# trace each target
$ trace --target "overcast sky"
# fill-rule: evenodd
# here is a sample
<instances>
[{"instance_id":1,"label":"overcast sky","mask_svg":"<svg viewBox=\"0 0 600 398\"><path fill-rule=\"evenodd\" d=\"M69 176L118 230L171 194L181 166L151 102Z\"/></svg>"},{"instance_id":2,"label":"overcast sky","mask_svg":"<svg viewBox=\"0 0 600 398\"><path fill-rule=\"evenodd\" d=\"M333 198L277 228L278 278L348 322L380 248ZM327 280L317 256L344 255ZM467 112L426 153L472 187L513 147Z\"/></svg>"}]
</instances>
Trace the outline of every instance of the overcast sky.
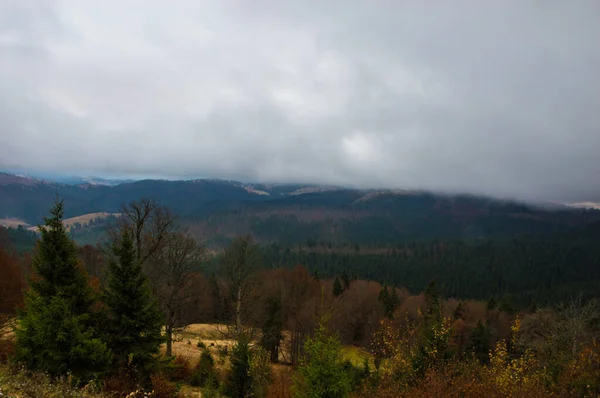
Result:
<instances>
[{"instance_id":1,"label":"overcast sky","mask_svg":"<svg viewBox=\"0 0 600 398\"><path fill-rule=\"evenodd\" d=\"M252 181L309 182L368 187L415 188L471 192L530 199L567 200L600 200L600 4L597 0L405 1L344 1L52 0L1 0L0 5L0 167L84 174L181 178L214 177Z\"/></svg>"}]
</instances>

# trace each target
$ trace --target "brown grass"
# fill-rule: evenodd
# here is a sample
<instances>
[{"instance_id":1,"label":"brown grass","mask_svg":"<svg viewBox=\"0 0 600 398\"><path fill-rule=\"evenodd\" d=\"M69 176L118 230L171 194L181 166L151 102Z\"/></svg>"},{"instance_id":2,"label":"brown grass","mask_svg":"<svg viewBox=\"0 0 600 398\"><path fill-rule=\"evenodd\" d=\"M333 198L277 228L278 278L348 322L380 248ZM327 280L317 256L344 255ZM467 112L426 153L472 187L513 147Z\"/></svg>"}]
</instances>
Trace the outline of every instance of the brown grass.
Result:
<instances>
[{"instance_id":1,"label":"brown grass","mask_svg":"<svg viewBox=\"0 0 600 398\"><path fill-rule=\"evenodd\" d=\"M74 225L78 223L82 226L87 226L91 220L108 218L112 216L119 217L122 213L116 213L99 212L95 213L89 213L82 215L65 219L63 220L63 224L69 231ZM38 228L37 226L32 226L27 229L29 230L37 232Z\"/></svg>"}]
</instances>

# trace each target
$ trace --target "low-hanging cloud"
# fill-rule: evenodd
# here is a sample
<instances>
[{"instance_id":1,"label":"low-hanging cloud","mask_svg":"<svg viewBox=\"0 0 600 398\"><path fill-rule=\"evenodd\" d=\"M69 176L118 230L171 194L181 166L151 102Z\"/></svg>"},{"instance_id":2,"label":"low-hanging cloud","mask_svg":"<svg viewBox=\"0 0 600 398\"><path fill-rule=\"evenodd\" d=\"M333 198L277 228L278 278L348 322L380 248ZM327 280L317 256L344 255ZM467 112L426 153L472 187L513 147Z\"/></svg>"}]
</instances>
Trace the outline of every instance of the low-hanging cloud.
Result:
<instances>
[{"instance_id":1,"label":"low-hanging cloud","mask_svg":"<svg viewBox=\"0 0 600 398\"><path fill-rule=\"evenodd\" d=\"M211 177L280 182L308 182L366 187L415 188L478 193L532 199L576 201L600 199L600 7L597 1L515 0L494 2L350 1L317 2L244 1L143 1L9 0L0 2L0 167L100 174L187 178Z\"/></svg>"}]
</instances>

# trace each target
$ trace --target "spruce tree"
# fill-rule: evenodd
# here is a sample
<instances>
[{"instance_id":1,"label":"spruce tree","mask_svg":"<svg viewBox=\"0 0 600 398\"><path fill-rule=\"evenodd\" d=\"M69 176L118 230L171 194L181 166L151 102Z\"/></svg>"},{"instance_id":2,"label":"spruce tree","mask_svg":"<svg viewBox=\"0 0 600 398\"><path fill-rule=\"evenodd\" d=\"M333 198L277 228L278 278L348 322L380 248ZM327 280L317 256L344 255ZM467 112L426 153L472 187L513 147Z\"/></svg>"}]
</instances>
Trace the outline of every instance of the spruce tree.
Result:
<instances>
[{"instance_id":1,"label":"spruce tree","mask_svg":"<svg viewBox=\"0 0 600 398\"><path fill-rule=\"evenodd\" d=\"M127 369L136 371L140 376L145 377L156 362L160 346L164 341L161 331L163 320L157 301L153 298L148 280L142 269L141 265L136 258L136 254L130 231L122 230L121 240L114 243L112 249L112 256L108 268L109 272L107 287L104 292L104 302L107 307L108 316L107 333L109 345L113 352L114 358L113 364L118 371Z\"/></svg>"},{"instance_id":2,"label":"spruce tree","mask_svg":"<svg viewBox=\"0 0 600 398\"><path fill-rule=\"evenodd\" d=\"M489 361L490 340L489 331L485 327L480 319L476 326L470 335L466 350L472 352L477 359L483 363L488 363Z\"/></svg>"},{"instance_id":3,"label":"spruce tree","mask_svg":"<svg viewBox=\"0 0 600 398\"><path fill-rule=\"evenodd\" d=\"M31 370L45 371L52 375L61 375L70 372L79 380L88 380L94 378L107 369L110 362L111 353L104 342L97 337L97 332L93 327L92 306L94 302L94 295L88 283L87 277L78 263L75 244L68 235L62 223L63 213L63 202L57 200L50 212L51 217L45 219L45 226L39 228L41 235L32 263L34 276L30 282L30 287L26 294L24 310L19 314L19 325L16 330L17 342L16 360L24 364Z\"/></svg>"},{"instance_id":4,"label":"spruce tree","mask_svg":"<svg viewBox=\"0 0 600 398\"><path fill-rule=\"evenodd\" d=\"M341 283L338 277L336 277L333 284L333 293L335 297L340 296L343 292L344 291Z\"/></svg>"},{"instance_id":5,"label":"spruce tree","mask_svg":"<svg viewBox=\"0 0 600 398\"><path fill-rule=\"evenodd\" d=\"M342 276L343 286L344 290L348 290L350 287L350 280L348 276L348 275L345 270L342 272Z\"/></svg>"},{"instance_id":6,"label":"spruce tree","mask_svg":"<svg viewBox=\"0 0 600 398\"><path fill-rule=\"evenodd\" d=\"M298 376L294 381L295 396L303 398L342 398L348 396L351 391L351 380L344 363L341 358L341 343L339 337L330 333L325 326L325 318L322 318L313 338L308 338L304 344L304 349L306 353L306 357L301 365L298 369Z\"/></svg>"},{"instance_id":7,"label":"spruce tree","mask_svg":"<svg viewBox=\"0 0 600 398\"><path fill-rule=\"evenodd\" d=\"M280 344L283 337L282 331L283 327L282 309L281 298L279 297L270 297L267 299L266 308L267 312L265 320L262 327L262 336L260 342L261 346L269 352L271 362L278 363L278 357Z\"/></svg>"},{"instance_id":8,"label":"spruce tree","mask_svg":"<svg viewBox=\"0 0 600 398\"><path fill-rule=\"evenodd\" d=\"M253 382L250 370L251 355L250 340L241 334L232 350L230 361L231 363L231 367L230 372L226 381L225 388L226 396L234 398L244 398L250 396Z\"/></svg>"}]
</instances>

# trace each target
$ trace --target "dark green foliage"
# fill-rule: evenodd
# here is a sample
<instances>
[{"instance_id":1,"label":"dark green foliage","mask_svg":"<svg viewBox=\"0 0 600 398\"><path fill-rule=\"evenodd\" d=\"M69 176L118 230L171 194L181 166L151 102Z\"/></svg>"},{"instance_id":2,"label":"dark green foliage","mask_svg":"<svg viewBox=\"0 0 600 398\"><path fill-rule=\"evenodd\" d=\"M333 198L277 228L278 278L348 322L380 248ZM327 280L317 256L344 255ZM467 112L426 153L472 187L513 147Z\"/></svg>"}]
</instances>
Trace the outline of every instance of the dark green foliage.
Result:
<instances>
[{"instance_id":1,"label":"dark green foliage","mask_svg":"<svg viewBox=\"0 0 600 398\"><path fill-rule=\"evenodd\" d=\"M440 294L437 287L435 281L431 281L428 285L424 293L426 309L424 314L425 318L425 323L428 324L435 322L439 322L442 318L441 309L441 305Z\"/></svg>"},{"instance_id":2,"label":"dark green foliage","mask_svg":"<svg viewBox=\"0 0 600 398\"><path fill-rule=\"evenodd\" d=\"M95 301L86 276L78 265L75 245L69 238L62 223L63 211L62 201L56 201L50 213L51 217L45 219L45 226L40 229L41 237L32 263L35 275L26 294L24 311L19 315L19 326L17 330L17 345L16 360L25 364L30 370L42 370L54 375L61 375L71 371L80 381L96 377L109 366L111 354L105 343L99 339L93 327L92 305Z\"/></svg>"},{"instance_id":3,"label":"dark green foliage","mask_svg":"<svg viewBox=\"0 0 600 398\"><path fill-rule=\"evenodd\" d=\"M336 276L334 280L333 287L333 295L337 297L341 295L344 291L344 290L340 281L338 277Z\"/></svg>"},{"instance_id":4,"label":"dark green foliage","mask_svg":"<svg viewBox=\"0 0 600 398\"><path fill-rule=\"evenodd\" d=\"M94 300L91 290L88 285L87 277L79 265L75 243L69 237L62 223L63 213L63 201L57 201L50 212L51 217L45 219L45 226L40 228L41 236L32 264L36 277L30 282L31 290L38 292L42 298L54 297L60 294L69 298L75 314L81 314L86 312Z\"/></svg>"},{"instance_id":5,"label":"dark green foliage","mask_svg":"<svg viewBox=\"0 0 600 398\"><path fill-rule=\"evenodd\" d=\"M392 293L389 292L388 288L385 284L379 293L378 300L383 309L384 314L387 318L392 319L396 308L398 303L398 299L395 288L392 288Z\"/></svg>"},{"instance_id":6,"label":"dark green foliage","mask_svg":"<svg viewBox=\"0 0 600 398\"><path fill-rule=\"evenodd\" d=\"M298 376L295 380L294 387L296 396L304 398L341 398L349 395L352 388L352 380L346 365L341 359L341 344L339 339L336 335L332 335L325 326L322 319L313 337L307 339L304 344L305 358L298 370Z\"/></svg>"},{"instance_id":7,"label":"dark green foliage","mask_svg":"<svg viewBox=\"0 0 600 398\"><path fill-rule=\"evenodd\" d=\"M469 340L466 347L466 351L472 353L477 359L483 363L489 363L490 340L490 336L488 331L481 321L478 321L477 325L471 333Z\"/></svg>"},{"instance_id":8,"label":"dark green foliage","mask_svg":"<svg viewBox=\"0 0 600 398\"><path fill-rule=\"evenodd\" d=\"M28 369L45 371L52 375L63 375L69 372L75 375L78 380L85 381L95 378L106 370L110 362L111 354L106 345L101 339L97 338L94 330L86 326L89 314L75 315L72 310L74 304L66 296L60 293L53 297L47 298L42 297L35 292L29 292L26 299L26 313L20 317L20 324L17 334L18 341L16 358L17 362L25 364Z\"/></svg>"},{"instance_id":9,"label":"dark green foliage","mask_svg":"<svg viewBox=\"0 0 600 398\"><path fill-rule=\"evenodd\" d=\"M425 309L423 312L424 322L421 331L420 342L416 353L411 359L412 365L416 375L421 377L425 375L425 371L431 367L437 366L450 357L448 335L443 332L444 326L442 312L441 298L435 282L431 281L424 293L425 299Z\"/></svg>"},{"instance_id":10,"label":"dark green foliage","mask_svg":"<svg viewBox=\"0 0 600 398\"><path fill-rule=\"evenodd\" d=\"M460 319L462 319L464 316L464 312L465 312L463 303L461 300L458 304L456 309L454 310L453 315L455 320Z\"/></svg>"},{"instance_id":11,"label":"dark green foliage","mask_svg":"<svg viewBox=\"0 0 600 398\"><path fill-rule=\"evenodd\" d=\"M22 226L20 225L16 228L7 228L0 226L0 246L7 247L13 247L17 252L22 253L32 251L35 247L38 237L35 232L27 230Z\"/></svg>"},{"instance_id":12,"label":"dark green foliage","mask_svg":"<svg viewBox=\"0 0 600 398\"><path fill-rule=\"evenodd\" d=\"M533 303L539 307L567 300L573 296L583 293L585 299L599 297L600 269L597 265L597 260L600 256L600 247L594 231L575 229L571 233L563 235L503 240L483 240L475 242L455 241L401 243L394 246L364 246L359 253L355 252L350 244L340 244L332 251L313 250L270 246L265 247L263 256L265 263L275 267L293 267L299 264L306 266L312 274L317 270L322 278L333 278L345 271L360 278L405 287L414 294L424 291L432 275L444 283L438 287L444 296L487 300L492 296L499 298L512 293L511 304L514 310L525 308Z\"/></svg>"},{"instance_id":13,"label":"dark green foliage","mask_svg":"<svg viewBox=\"0 0 600 398\"><path fill-rule=\"evenodd\" d=\"M345 372L348 374L350 380L351 386L351 390L355 390L360 386L362 382L370 376L370 369L368 359L365 358L364 362L362 367L358 367L353 365L349 360L344 361L343 364Z\"/></svg>"},{"instance_id":14,"label":"dark green foliage","mask_svg":"<svg viewBox=\"0 0 600 398\"><path fill-rule=\"evenodd\" d=\"M214 360L212 356L208 350L203 350L198 364L190 381L193 386L202 387L206 387L214 389L218 388L218 381L215 370L214 364Z\"/></svg>"},{"instance_id":15,"label":"dark green foliage","mask_svg":"<svg viewBox=\"0 0 600 398\"><path fill-rule=\"evenodd\" d=\"M500 302L498 306L498 309L505 312L509 314L512 314L514 310L510 296L504 296Z\"/></svg>"},{"instance_id":16,"label":"dark green foliage","mask_svg":"<svg viewBox=\"0 0 600 398\"><path fill-rule=\"evenodd\" d=\"M127 369L140 372L140 376L145 377L156 363L160 345L165 341L161 333L163 318L156 301L152 295L148 280L136 259L136 255L130 232L125 229L121 236L121 240L112 246L112 257L109 263L108 285L104 293L104 302L107 306L108 318L106 334L114 356L113 365L120 371Z\"/></svg>"},{"instance_id":17,"label":"dark green foliage","mask_svg":"<svg viewBox=\"0 0 600 398\"><path fill-rule=\"evenodd\" d=\"M344 290L348 290L350 287L350 281L347 272L344 270L342 273L342 278L343 286Z\"/></svg>"},{"instance_id":18,"label":"dark green foliage","mask_svg":"<svg viewBox=\"0 0 600 398\"><path fill-rule=\"evenodd\" d=\"M268 351L271 362L278 362L278 356L280 343L283 338L282 330L283 328L283 321L281 299L280 297L268 297L266 304L266 316L265 321L262 327L262 334L260 342L261 346Z\"/></svg>"},{"instance_id":19,"label":"dark green foliage","mask_svg":"<svg viewBox=\"0 0 600 398\"><path fill-rule=\"evenodd\" d=\"M249 340L243 336L241 336L233 347L230 359L231 363L231 369L225 384L225 392L228 397L235 398L245 398L249 396L252 391L252 387L253 382L250 370L251 353Z\"/></svg>"}]
</instances>

